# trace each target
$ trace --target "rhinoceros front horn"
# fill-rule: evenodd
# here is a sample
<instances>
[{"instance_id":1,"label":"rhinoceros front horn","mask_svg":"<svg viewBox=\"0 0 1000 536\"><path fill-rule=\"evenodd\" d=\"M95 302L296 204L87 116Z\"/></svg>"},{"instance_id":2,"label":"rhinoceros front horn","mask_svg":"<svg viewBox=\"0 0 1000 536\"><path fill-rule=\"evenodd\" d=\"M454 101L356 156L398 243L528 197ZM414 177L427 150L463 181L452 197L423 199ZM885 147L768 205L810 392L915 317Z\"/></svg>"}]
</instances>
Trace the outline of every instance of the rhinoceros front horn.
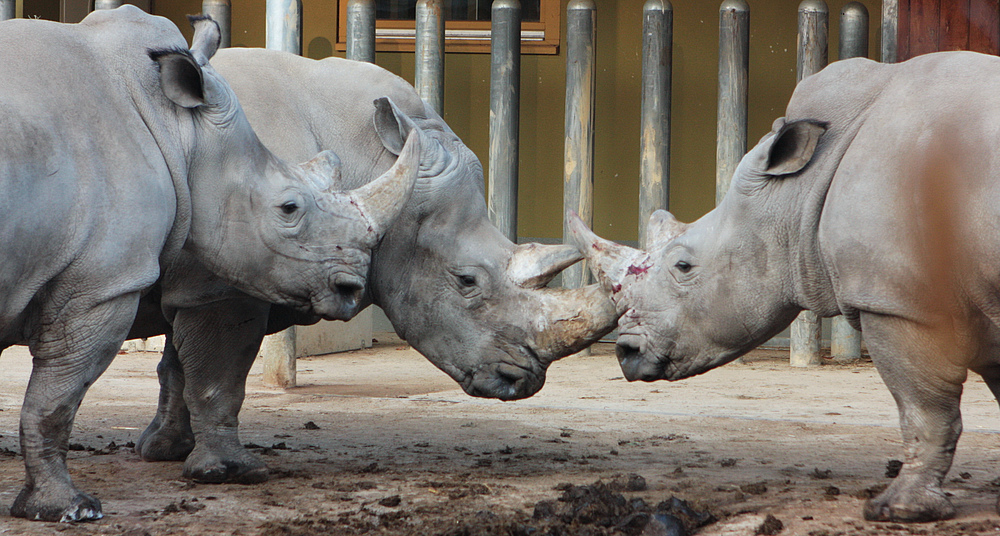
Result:
<instances>
[{"instance_id":1,"label":"rhinoceros front horn","mask_svg":"<svg viewBox=\"0 0 1000 536\"><path fill-rule=\"evenodd\" d=\"M569 231L569 239L588 260L589 267L596 279L600 281L605 290L614 294L619 290L630 266L638 265L647 253L601 238L593 233L579 217L571 210L567 215L567 227Z\"/></svg>"},{"instance_id":2,"label":"rhinoceros front horn","mask_svg":"<svg viewBox=\"0 0 1000 536\"><path fill-rule=\"evenodd\" d=\"M369 226L366 244L372 248L381 238L400 214L410 197L417 177L421 147L419 136L411 134L408 138L395 163L387 172L377 179L349 193L350 201L355 204L367 220Z\"/></svg>"}]
</instances>

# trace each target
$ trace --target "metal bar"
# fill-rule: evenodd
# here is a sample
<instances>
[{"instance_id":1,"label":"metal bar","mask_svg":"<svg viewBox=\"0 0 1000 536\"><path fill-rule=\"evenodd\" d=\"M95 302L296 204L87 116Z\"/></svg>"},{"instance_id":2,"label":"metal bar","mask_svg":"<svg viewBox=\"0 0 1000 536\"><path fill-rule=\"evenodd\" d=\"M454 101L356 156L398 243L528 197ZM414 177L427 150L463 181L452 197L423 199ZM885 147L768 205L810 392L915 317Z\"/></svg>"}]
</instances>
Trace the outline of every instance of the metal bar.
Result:
<instances>
[{"instance_id":1,"label":"metal bar","mask_svg":"<svg viewBox=\"0 0 1000 536\"><path fill-rule=\"evenodd\" d=\"M797 82L819 71L826 66L828 59L828 44L829 12L825 0L803 0L798 9ZM791 326L790 341L790 365L799 367L814 366L821 363L820 345L821 333L821 320L814 312L806 310L801 312Z\"/></svg>"},{"instance_id":2,"label":"metal bar","mask_svg":"<svg viewBox=\"0 0 1000 536\"><path fill-rule=\"evenodd\" d=\"M231 4L230 0L203 0L202 5L202 14L210 16L218 23L221 35L220 48L227 48L231 46Z\"/></svg>"},{"instance_id":3,"label":"metal bar","mask_svg":"<svg viewBox=\"0 0 1000 536\"><path fill-rule=\"evenodd\" d=\"M840 39L838 55L841 60L857 57L868 57L868 49L869 16L866 6L854 0L843 7L840 16ZM834 360L844 362L860 359L862 338L861 333L853 328L842 315L832 319L831 338L831 355Z\"/></svg>"},{"instance_id":4,"label":"metal bar","mask_svg":"<svg viewBox=\"0 0 1000 536\"><path fill-rule=\"evenodd\" d=\"M566 86L564 166L564 211L575 211L588 226L593 225L593 198L594 110L596 44L596 5L594 0L570 0L567 7ZM582 263L577 263L563 271L563 288L578 288L587 284L587 273ZM564 242L569 233L564 222Z\"/></svg>"},{"instance_id":5,"label":"metal bar","mask_svg":"<svg viewBox=\"0 0 1000 536\"><path fill-rule=\"evenodd\" d=\"M347 44L346 57L350 60L375 63L375 51L376 17L375 4L374 0L349 0L347 6Z\"/></svg>"},{"instance_id":6,"label":"metal bar","mask_svg":"<svg viewBox=\"0 0 1000 536\"><path fill-rule=\"evenodd\" d=\"M898 60L898 0L882 0L882 7L881 34L881 61L885 63L896 63Z\"/></svg>"},{"instance_id":7,"label":"metal bar","mask_svg":"<svg viewBox=\"0 0 1000 536\"><path fill-rule=\"evenodd\" d=\"M672 4L667 0L648 0L644 5L643 28L640 156L639 244L642 249L647 247L647 222L654 211L669 208L671 91L673 19Z\"/></svg>"},{"instance_id":8,"label":"metal bar","mask_svg":"<svg viewBox=\"0 0 1000 536\"><path fill-rule=\"evenodd\" d=\"M867 57L869 48L869 14L867 9L861 2L853 1L843 7L840 14L840 38L837 58L841 60L856 57Z\"/></svg>"},{"instance_id":9,"label":"metal bar","mask_svg":"<svg viewBox=\"0 0 1000 536\"><path fill-rule=\"evenodd\" d=\"M302 46L302 0L266 0L266 31L265 35L266 49L279 50L296 54L301 54Z\"/></svg>"},{"instance_id":10,"label":"metal bar","mask_svg":"<svg viewBox=\"0 0 1000 536\"><path fill-rule=\"evenodd\" d=\"M716 204L720 203L728 190L735 169L747 150L748 85L750 9L745 0L725 0L720 7L717 144Z\"/></svg>"},{"instance_id":11,"label":"metal bar","mask_svg":"<svg viewBox=\"0 0 1000 536\"><path fill-rule=\"evenodd\" d=\"M442 0L417 0L415 28L416 33L415 52L416 69L414 85L419 95L440 115L444 116L444 61L445 27Z\"/></svg>"},{"instance_id":12,"label":"metal bar","mask_svg":"<svg viewBox=\"0 0 1000 536\"><path fill-rule=\"evenodd\" d=\"M123 4L123 0L94 0L94 10L106 10L115 9L119 7Z\"/></svg>"},{"instance_id":13,"label":"metal bar","mask_svg":"<svg viewBox=\"0 0 1000 536\"><path fill-rule=\"evenodd\" d=\"M504 235L513 242L517 243L517 221L519 141L520 55L521 6L519 0L494 0L492 6L490 130L488 211L493 222Z\"/></svg>"},{"instance_id":14,"label":"metal bar","mask_svg":"<svg viewBox=\"0 0 1000 536\"><path fill-rule=\"evenodd\" d=\"M0 21L12 19L16 17L16 0L0 0Z\"/></svg>"}]
</instances>

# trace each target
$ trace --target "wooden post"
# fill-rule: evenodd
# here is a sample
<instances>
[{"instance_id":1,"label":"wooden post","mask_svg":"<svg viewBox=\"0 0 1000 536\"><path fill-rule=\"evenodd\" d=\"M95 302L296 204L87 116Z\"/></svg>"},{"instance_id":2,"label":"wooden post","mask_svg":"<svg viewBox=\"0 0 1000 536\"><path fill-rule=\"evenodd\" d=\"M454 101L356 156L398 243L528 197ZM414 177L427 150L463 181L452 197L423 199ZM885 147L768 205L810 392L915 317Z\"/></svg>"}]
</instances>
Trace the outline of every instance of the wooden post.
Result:
<instances>
[{"instance_id":1,"label":"wooden post","mask_svg":"<svg viewBox=\"0 0 1000 536\"><path fill-rule=\"evenodd\" d=\"M828 41L829 13L825 0L802 0L798 12L798 41L797 82L817 72L827 65L828 58ZM814 366L821 363L820 347L821 335L821 320L814 312L806 310L801 313L791 326L790 341L790 365L799 367Z\"/></svg>"},{"instance_id":2,"label":"wooden post","mask_svg":"<svg viewBox=\"0 0 1000 536\"><path fill-rule=\"evenodd\" d=\"M264 371L263 382L269 386L284 388L294 387L296 383L297 328L293 326L283 331L265 337L261 347ZM266 0L266 43L268 49L280 50L301 55L302 11L301 0Z\"/></svg>"},{"instance_id":3,"label":"wooden post","mask_svg":"<svg viewBox=\"0 0 1000 536\"><path fill-rule=\"evenodd\" d=\"M490 129L488 212L491 220L511 242L517 243L517 212L519 169L519 125L521 9L519 0L494 0L492 7Z\"/></svg>"},{"instance_id":4,"label":"wooden post","mask_svg":"<svg viewBox=\"0 0 1000 536\"><path fill-rule=\"evenodd\" d=\"M749 40L750 8L745 0L725 0L720 7L717 136L716 205L721 202L729 188L735 169L747 150Z\"/></svg>"},{"instance_id":5,"label":"wooden post","mask_svg":"<svg viewBox=\"0 0 1000 536\"><path fill-rule=\"evenodd\" d=\"M669 209L670 159L670 125L672 58L672 6L669 0L648 0L644 7L643 29L640 155L639 248L647 248L647 223L651 214L658 209Z\"/></svg>"}]
</instances>

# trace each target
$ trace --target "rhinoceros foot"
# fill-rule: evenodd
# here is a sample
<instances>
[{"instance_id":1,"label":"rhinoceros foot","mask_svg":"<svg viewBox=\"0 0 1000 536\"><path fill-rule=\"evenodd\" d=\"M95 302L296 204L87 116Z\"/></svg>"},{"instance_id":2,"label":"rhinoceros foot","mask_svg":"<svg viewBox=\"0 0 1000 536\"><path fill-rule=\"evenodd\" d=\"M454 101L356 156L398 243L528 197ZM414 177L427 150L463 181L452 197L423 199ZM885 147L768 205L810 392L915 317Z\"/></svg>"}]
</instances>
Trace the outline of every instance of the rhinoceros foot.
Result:
<instances>
[{"instance_id":1,"label":"rhinoceros foot","mask_svg":"<svg viewBox=\"0 0 1000 536\"><path fill-rule=\"evenodd\" d=\"M144 461L180 461L186 459L194 448L195 444L194 436L189 429L186 431L161 425L158 417L150 423L136 442L134 450Z\"/></svg>"},{"instance_id":2,"label":"rhinoceros foot","mask_svg":"<svg viewBox=\"0 0 1000 536\"><path fill-rule=\"evenodd\" d=\"M188 456L185 462L183 472L184 477L200 482L213 483L234 483L249 484L260 483L268 480L269 471L265 463L240 445L223 448L217 446L213 448L203 447L200 442Z\"/></svg>"},{"instance_id":3,"label":"rhinoceros foot","mask_svg":"<svg viewBox=\"0 0 1000 536\"><path fill-rule=\"evenodd\" d=\"M867 521L913 522L927 522L953 518L956 512L954 507L943 491L937 486L908 484L907 479L900 475L892 485L880 494L867 502L864 509L864 516Z\"/></svg>"},{"instance_id":4,"label":"rhinoceros foot","mask_svg":"<svg viewBox=\"0 0 1000 536\"><path fill-rule=\"evenodd\" d=\"M67 484L56 490L42 486L31 488L26 487L21 490L10 509L10 514L15 517L44 521L66 522L89 521L101 519L103 515L100 501L93 497L78 490L71 484Z\"/></svg>"}]
</instances>

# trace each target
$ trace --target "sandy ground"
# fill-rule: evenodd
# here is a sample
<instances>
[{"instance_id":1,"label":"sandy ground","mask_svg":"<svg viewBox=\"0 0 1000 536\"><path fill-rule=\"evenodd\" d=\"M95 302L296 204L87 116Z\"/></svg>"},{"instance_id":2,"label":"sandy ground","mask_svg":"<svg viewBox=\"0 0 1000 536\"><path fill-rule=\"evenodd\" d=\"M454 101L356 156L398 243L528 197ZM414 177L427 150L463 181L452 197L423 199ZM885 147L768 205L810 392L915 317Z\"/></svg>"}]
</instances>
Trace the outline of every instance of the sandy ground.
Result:
<instances>
[{"instance_id":1,"label":"sandy ground","mask_svg":"<svg viewBox=\"0 0 1000 536\"><path fill-rule=\"evenodd\" d=\"M0 379L0 534L125 534L131 536L174 534L304 535L309 534L625 534L628 527L530 528L537 503L559 498L570 485L624 482L634 473L646 480L621 494L652 505L675 496L718 519L697 532L704 535L792 534L796 535L999 534L1000 518L993 508L1000 485L1000 428L996 401L978 377L969 378L963 403L965 430L946 488L960 510L957 520L910 526L862 521L862 496L887 484L886 463L902 456L894 404L870 362L793 370L779 352L757 351L747 362L728 365L705 375L676 383L629 384L621 376L610 345L597 345L592 356L574 356L551 366L546 387L531 399L509 403L469 398L446 376L397 339L383 336L374 349L299 360L299 387L285 391L263 387L258 367L252 374L242 416L242 439L266 460L274 473L268 483L248 486L198 484L180 479L181 463L144 463L125 445L135 440L154 412L158 387L155 375L156 353L122 354L88 394L75 423L69 464L75 483L102 500L106 517L98 522L72 525L31 522L10 518L6 511L22 484L23 468L17 445L17 418L31 364L24 347L4 351ZM769 514L781 522L778 532L774 525L760 529Z\"/></svg>"}]
</instances>

